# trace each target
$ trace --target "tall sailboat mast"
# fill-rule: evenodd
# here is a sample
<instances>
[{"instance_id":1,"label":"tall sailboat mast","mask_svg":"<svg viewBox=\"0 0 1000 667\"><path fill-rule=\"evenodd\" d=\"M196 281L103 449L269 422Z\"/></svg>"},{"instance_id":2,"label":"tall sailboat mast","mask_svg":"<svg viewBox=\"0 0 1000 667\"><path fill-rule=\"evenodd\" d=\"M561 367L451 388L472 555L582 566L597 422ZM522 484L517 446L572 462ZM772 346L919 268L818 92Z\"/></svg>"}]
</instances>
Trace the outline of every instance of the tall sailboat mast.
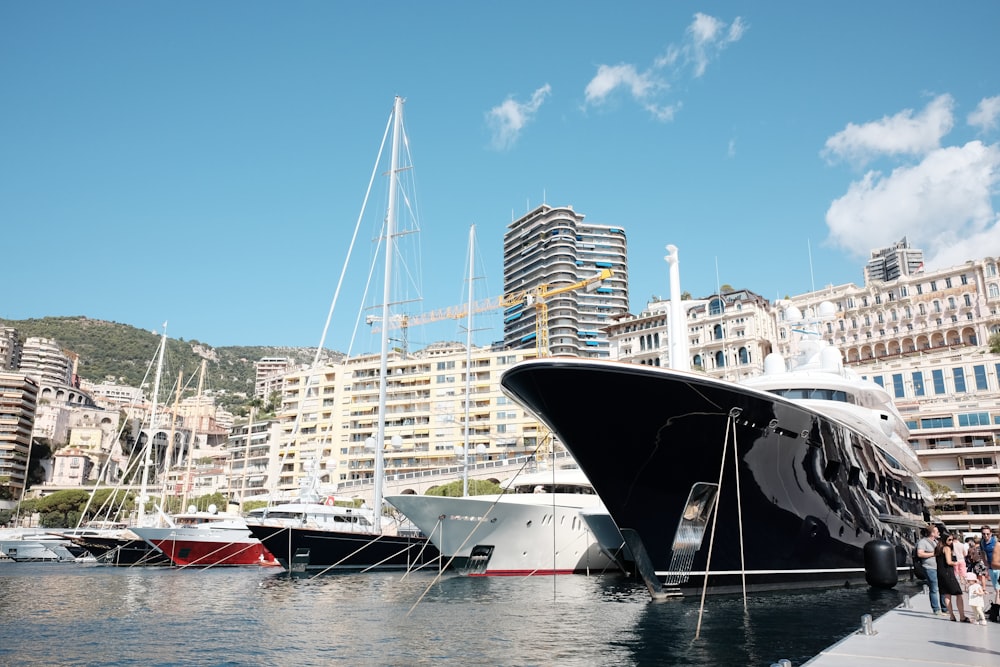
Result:
<instances>
[{"instance_id":1,"label":"tall sailboat mast","mask_svg":"<svg viewBox=\"0 0 1000 667\"><path fill-rule=\"evenodd\" d=\"M470 421L471 381L473 302L474 261L475 253L475 225L470 227L469 244L468 303L467 309L466 374L464 416L464 455L463 478L463 497L468 496L469 476Z\"/></svg>"},{"instance_id":2,"label":"tall sailboat mast","mask_svg":"<svg viewBox=\"0 0 1000 667\"><path fill-rule=\"evenodd\" d=\"M389 195L386 222L386 236L382 315L382 323L390 322L390 301L392 290L392 267L396 226L397 191L399 186L399 158L403 99L397 95L394 100ZM388 364L389 328L386 323L382 328L380 368L379 400L377 418L377 435L375 444L374 487L373 505L377 530L381 530L385 444L385 434Z\"/></svg>"},{"instance_id":3,"label":"tall sailboat mast","mask_svg":"<svg viewBox=\"0 0 1000 667\"><path fill-rule=\"evenodd\" d=\"M164 321L158 356L154 382L153 395L149 424L149 436L145 445L143 469L141 480L138 514L138 523L142 525L145 515L145 504L147 500L147 491L149 479L149 471L151 463L151 456L157 420L157 413L159 394L167 336L166 329L168 324Z\"/></svg>"}]
</instances>

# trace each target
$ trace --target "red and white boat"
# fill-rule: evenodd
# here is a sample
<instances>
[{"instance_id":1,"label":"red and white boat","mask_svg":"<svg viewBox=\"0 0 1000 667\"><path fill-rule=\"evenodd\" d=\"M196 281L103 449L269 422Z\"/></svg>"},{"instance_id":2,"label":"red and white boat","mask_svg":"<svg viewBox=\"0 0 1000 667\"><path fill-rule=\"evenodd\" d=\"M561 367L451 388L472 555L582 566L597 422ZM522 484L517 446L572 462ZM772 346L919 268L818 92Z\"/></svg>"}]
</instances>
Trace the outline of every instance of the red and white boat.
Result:
<instances>
[{"instance_id":1,"label":"red and white boat","mask_svg":"<svg viewBox=\"0 0 1000 667\"><path fill-rule=\"evenodd\" d=\"M165 554L175 565L183 567L234 566L253 565L274 566L278 564L274 557L259 540L251 534L244 519L238 515L219 514L212 505L207 512L192 511L171 516L175 525L167 527L136 527L131 529L145 541Z\"/></svg>"}]
</instances>

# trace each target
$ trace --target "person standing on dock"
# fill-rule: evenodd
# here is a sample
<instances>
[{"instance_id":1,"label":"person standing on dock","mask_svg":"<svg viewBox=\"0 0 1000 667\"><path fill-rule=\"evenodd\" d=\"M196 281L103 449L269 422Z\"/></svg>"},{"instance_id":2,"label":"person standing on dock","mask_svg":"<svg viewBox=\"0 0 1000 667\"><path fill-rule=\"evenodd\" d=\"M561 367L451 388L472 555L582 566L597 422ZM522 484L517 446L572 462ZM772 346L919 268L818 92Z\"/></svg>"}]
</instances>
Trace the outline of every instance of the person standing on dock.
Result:
<instances>
[{"instance_id":1,"label":"person standing on dock","mask_svg":"<svg viewBox=\"0 0 1000 667\"><path fill-rule=\"evenodd\" d=\"M980 582L978 577L972 572L968 572L967 576L969 600L975 618L974 623L981 625L987 625L984 609L985 604L984 593L984 589Z\"/></svg>"},{"instance_id":2,"label":"person standing on dock","mask_svg":"<svg viewBox=\"0 0 1000 667\"><path fill-rule=\"evenodd\" d=\"M952 546L955 574L963 590L967 588L966 581L968 552L965 542L961 540L960 536L956 533Z\"/></svg>"},{"instance_id":3,"label":"person standing on dock","mask_svg":"<svg viewBox=\"0 0 1000 667\"><path fill-rule=\"evenodd\" d=\"M917 557L921 559L926 573L931 607L933 615L945 615L943 609L945 605L943 596L939 593L937 568L935 552L939 531L937 527L932 524L921 529L921 538L916 545Z\"/></svg>"},{"instance_id":4,"label":"person standing on dock","mask_svg":"<svg viewBox=\"0 0 1000 667\"><path fill-rule=\"evenodd\" d=\"M946 534L935 549L939 590L946 603L946 608L951 621L966 622L971 622L965 614L963 590L955 574L955 565L956 561L953 546L955 539L954 534ZM954 606L957 597L958 618L956 618Z\"/></svg>"},{"instance_id":5,"label":"person standing on dock","mask_svg":"<svg viewBox=\"0 0 1000 667\"><path fill-rule=\"evenodd\" d=\"M998 577L1000 577L1000 563L997 558L1000 553L996 549L997 540L995 535L993 535L990 527L985 525L981 527L982 539L980 545L984 555L985 562L989 568L989 574L993 590L994 602L998 601L997 590L998 592Z\"/></svg>"}]
</instances>

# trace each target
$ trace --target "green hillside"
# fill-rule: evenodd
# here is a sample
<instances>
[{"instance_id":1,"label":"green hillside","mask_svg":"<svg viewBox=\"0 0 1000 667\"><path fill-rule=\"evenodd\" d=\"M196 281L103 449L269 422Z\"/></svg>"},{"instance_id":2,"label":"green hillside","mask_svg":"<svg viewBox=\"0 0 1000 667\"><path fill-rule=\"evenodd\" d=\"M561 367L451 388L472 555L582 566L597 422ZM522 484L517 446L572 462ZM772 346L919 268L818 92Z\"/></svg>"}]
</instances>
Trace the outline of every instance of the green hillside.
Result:
<instances>
[{"instance_id":1,"label":"green hillside","mask_svg":"<svg viewBox=\"0 0 1000 667\"><path fill-rule=\"evenodd\" d=\"M97 383L108 380L132 386L145 386L150 396L155 370L155 357L160 338L157 333L123 324L78 316L15 320L0 319L0 325L15 328L22 343L27 337L42 337L54 340L65 351L78 355L78 373L81 378ZM264 357L291 357L298 363L311 363L315 349L259 346L214 347L196 340L172 339L168 338L161 391L162 401L172 400L177 377L181 374L185 389L183 397L196 395L202 360L206 360L204 391L216 395L219 404L240 413L252 395L255 373L254 363ZM335 358L342 355L328 351L325 356Z\"/></svg>"}]
</instances>

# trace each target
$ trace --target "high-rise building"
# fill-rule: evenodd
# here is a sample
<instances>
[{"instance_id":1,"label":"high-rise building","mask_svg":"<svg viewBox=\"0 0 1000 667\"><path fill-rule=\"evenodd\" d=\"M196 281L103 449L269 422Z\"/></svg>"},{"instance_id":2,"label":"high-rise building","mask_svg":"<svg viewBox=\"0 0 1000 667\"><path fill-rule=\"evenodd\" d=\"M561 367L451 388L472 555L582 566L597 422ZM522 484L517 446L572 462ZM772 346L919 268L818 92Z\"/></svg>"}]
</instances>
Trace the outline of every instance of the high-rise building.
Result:
<instances>
[{"instance_id":1,"label":"high-rise building","mask_svg":"<svg viewBox=\"0 0 1000 667\"><path fill-rule=\"evenodd\" d=\"M20 498L24 490L27 478L29 453L38 393L38 383L32 378L22 373L0 372L0 487L5 486L14 500Z\"/></svg>"},{"instance_id":2,"label":"high-rise building","mask_svg":"<svg viewBox=\"0 0 1000 667\"><path fill-rule=\"evenodd\" d=\"M544 285L550 290L571 286L593 277L606 268L613 272L610 278L588 288L563 291L545 300L547 312L547 331L542 333L543 341L547 334L549 353L585 357L609 357L609 344L604 328L617 317L629 312L626 235L622 227L591 224L569 206L556 208L543 204L509 225L504 237L504 291L507 296L537 289ZM504 314L504 345L510 349L532 349L538 345L538 308L527 302L522 302L507 309Z\"/></svg>"},{"instance_id":3,"label":"high-rise building","mask_svg":"<svg viewBox=\"0 0 1000 667\"><path fill-rule=\"evenodd\" d=\"M17 330L11 327L0 327L0 371L11 370L9 371L17 370L20 364L21 346L17 332Z\"/></svg>"},{"instance_id":4,"label":"high-rise building","mask_svg":"<svg viewBox=\"0 0 1000 667\"><path fill-rule=\"evenodd\" d=\"M38 337L28 337L21 352L20 371L36 379L39 384L51 386L70 386L72 381L72 364L71 360L54 340Z\"/></svg>"},{"instance_id":5,"label":"high-rise building","mask_svg":"<svg viewBox=\"0 0 1000 667\"><path fill-rule=\"evenodd\" d=\"M905 276L912 276L922 272L924 263L923 250L911 248L905 236L902 240L889 247L871 251L871 258L865 268L866 282L886 282L895 280Z\"/></svg>"}]
</instances>

